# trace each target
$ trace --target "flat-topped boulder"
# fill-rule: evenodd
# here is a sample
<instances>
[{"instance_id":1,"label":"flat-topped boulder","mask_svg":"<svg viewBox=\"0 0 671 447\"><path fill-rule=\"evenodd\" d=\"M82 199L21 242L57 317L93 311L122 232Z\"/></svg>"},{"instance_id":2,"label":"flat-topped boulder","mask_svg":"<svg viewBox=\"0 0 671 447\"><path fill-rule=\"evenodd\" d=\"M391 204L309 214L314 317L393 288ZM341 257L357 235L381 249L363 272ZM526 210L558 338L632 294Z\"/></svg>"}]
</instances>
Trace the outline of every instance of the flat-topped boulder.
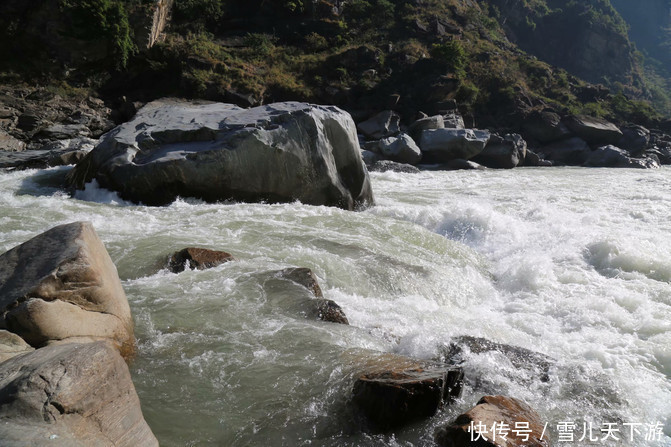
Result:
<instances>
[{"instance_id":1,"label":"flat-topped boulder","mask_svg":"<svg viewBox=\"0 0 671 447\"><path fill-rule=\"evenodd\" d=\"M373 196L368 174L361 157L355 124L349 114L334 106L321 106L295 102L285 102L245 109L229 104L163 99L148 104L139 111L132 120L117 127L103 136L100 143L75 167L68 177L68 183L73 188L82 189L86 183L96 179L102 187L116 191L124 199L149 205L165 205L180 197L194 197L210 202L230 200L249 202L288 202L299 201L306 204L335 206L350 210L372 205Z\"/></svg>"},{"instance_id":2,"label":"flat-topped boulder","mask_svg":"<svg viewBox=\"0 0 671 447\"><path fill-rule=\"evenodd\" d=\"M568 128L579 137L591 144L599 144L603 145L612 144L617 144L623 135L619 128L614 124L604 119L583 115L572 115L565 118L564 122Z\"/></svg>"},{"instance_id":3,"label":"flat-topped boulder","mask_svg":"<svg viewBox=\"0 0 671 447\"><path fill-rule=\"evenodd\" d=\"M46 446L67 447L134 447L139 446L148 447L159 446L157 441L143 417L139 401L127 365L117 351L106 342L84 343L72 343L45 347L26 354L16 356L0 364L0 443L4 447Z\"/></svg>"},{"instance_id":4,"label":"flat-topped boulder","mask_svg":"<svg viewBox=\"0 0 671 447\"><path fill-rule=\"evenodd\" d=\"M133 325L129 305L114 264L91 224L87 222L77 222L55 227L0 255L0 328L8 330L18 335L33 347L40 347L57 342L103 340L112 341L124 355L131 355L134 345Z\"/></svg>"}]
</instances>

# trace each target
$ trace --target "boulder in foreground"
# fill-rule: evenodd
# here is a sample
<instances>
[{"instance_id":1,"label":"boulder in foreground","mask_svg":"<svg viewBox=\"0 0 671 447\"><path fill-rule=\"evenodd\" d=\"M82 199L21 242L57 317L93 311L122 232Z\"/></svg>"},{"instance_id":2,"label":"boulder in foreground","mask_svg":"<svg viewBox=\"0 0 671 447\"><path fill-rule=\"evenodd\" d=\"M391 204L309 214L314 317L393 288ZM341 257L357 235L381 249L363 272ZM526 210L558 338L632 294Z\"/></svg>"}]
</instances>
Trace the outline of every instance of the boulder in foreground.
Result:
<instances>
[{"instance_id":1,"label":"boulder in foreground","mask_svg":"<svg viewBox=\"0 0 671 447\"><path fill-rule=\"evenodd\" d=\"M114 342L124 355L132 355L134 344L133 326L129 305L114 264L91 224L87 222L78 222L55 227L0 255L0 328L6 328L20 336L33 347L40 347L55 342L106 339Z\"/></svg>"},{"instance_id":2,"label":"boulder in foreground","mask_svg":"<svg viewBox=\"0 0 671 447\"><path fill-rule=\"evenodd\" d=\"M535 411L525 403L517 399L503 396L484 396L474 408L456 418L454 422L438 429L436 436L436 442L442 447L459 447L473 445L488 447L548 447L550 444L548 440L549 434L544 431L544 425ZM498 427L508 428L507 434L504 438L499 431L493 432L492 428L494 424ZM475 430L475 426L482 429Z\"/></svg>"},{"instance_id":3,"label":"boulder in foreground","mask_svg":"<svg viewBox=\"0 0 671 447\"><path fill-rule=\"evenodd\" d=\"M350 115L335 106L322 106L293 102L278 103L247 109L228 104L163 99L148 104L139 111L132 120L119 126L106 134L96 148L82 160L68 176L69 186L79 189L95 178L102 187L116 191L124 199L149 205L164 205L179 197L194 197L210 202L230 200L249 202L292 202L298 200L305 204L335 206L350 210L373 204L373 195L367 171L361 158L355 125Z\"/></svg>"},{"instance_id":4,"label":"boulder in foreground","mask_svg":"<svg viewBox=\"0 0 671 447\"><path fill-rule=\"evenodd\" d=\"M388 356L387 361L373 366L371 370L362 375L356 380L353 390L353 404L373 428L384 431L397 428L422 418L432 417L443 405L460 396L463 380L463 372L461 368L438 364L424 364L402 357Z\"/></svg>"},{"instance_id":5,"label":"boulder in foreground","mask_svg":"<svg viewBox=\"0 0 671 447\"><path fill-rule=\"evenodd\" d=\"M116 350L104 342L82 344L74 343L45 347L24 355L17 356L0 364L0 440L3 447L20 447L31 446L84 447L97 446L114 447L159 446L157 441L143 417L138 398L125 362Z\"/></svg>"}]
</instances>

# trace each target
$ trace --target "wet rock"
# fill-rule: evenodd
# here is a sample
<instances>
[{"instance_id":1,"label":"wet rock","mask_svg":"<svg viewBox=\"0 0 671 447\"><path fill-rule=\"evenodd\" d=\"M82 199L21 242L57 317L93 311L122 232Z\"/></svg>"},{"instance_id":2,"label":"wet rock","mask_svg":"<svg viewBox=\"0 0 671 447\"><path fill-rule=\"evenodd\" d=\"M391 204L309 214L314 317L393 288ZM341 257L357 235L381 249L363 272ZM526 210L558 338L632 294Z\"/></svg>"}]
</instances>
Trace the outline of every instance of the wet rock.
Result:
<instances>
[{"instance_id":1,"label":"wet rock","mask_svg":"<svg viewBox=\"0 0 671 447\"><path fill-rule=\"evenodd\" d=\"M72 447L101 446L117 447L158 446L157 441L143 417L139 401L127 366L117 351L104 342L82 344L72 343L41 348L30 353L12 358L0 364L0 438L4 447L42 446Z\"/></svg>"},{"instance_id":2,"label":"wet rock","mask_svg":"<svg viewBox=\"0 0 671 447\"><path fill-rule=\"evenodd\" d=\"M572 115L564 119L564 122L569 129L579 137L591 144L600 144L604 145L611 144L616 144L623 136L622 132L613 124L603 119L582 115Z\"/></svg>"},{"instance_id":3,"label":"wet rock","mask_svg":"<svg viewBox=\"0 0 671 447\"><path fill-rule=\"evenodd\" d=\"M420 419L431 417L445 404L458 397L461 392L463 372L460 368L437 364L427 365L405 358L395 359L391 356L386 363L378 364L370 371L362 375L356 380L353 390L353 405L373 429L385 431L399 427Z\"/></svg>"},{"instance_id":4,"label":"wet rock","mask_svg":"<svg viewBox=\"0 0 671 447\"><path fill-rule=\"evenodd\" d=\"M422 131L420 142L420 148L422 152L424 162L432 163L437 162L444 162L460 158L467 160L482 152L490 137L490 133L485 130L461 129L434 129Z\"/></svg>"},{"instance_id":5,"label":"wet rock","mask_svg":"<svg viewBox=\"0 0 671 447\"><path fill-rule=\"evenodd\" d=\"M549 144L539 149L538 154L543 158L551 161L555 164L568 165L581 165L590 157L591 150L588 144L582 138L575 137Z\"/></svg>"},{"instance_id":6,"label":"wet rock","mask_svg":"<svg viewBox=\"0 0 671 447\"><path fill-rule=\"evenodd\" d=\"M78 222L55 227L0 255L0 328L6 328L20 336L33 347L71 340L111 340L127 357L133 353L134 345L133 324L128 303L115 267L104 246L90 223Z\"/></svg>"},{"instance_id":7,"label":"wet rock","mask_svg":"<svg viewBox=\"0 0 671 447\"><path fill-rule=\"evenodd\" d=\"M368 168L370 171L370 166L374 164L378 161L380 160L380 155L376 152L369 150L365 150L365 149L361 151L362 158L365 164Z\"/></svg>"},{"instance_id":8,"label":"wet rock","mask_svg":"<svg viewBox=\"0 0 671 447\"><path fill-rule=\"evenodd\" d=\"M63 140L52 142L42 146L40 150L28 150L18 153L0 153L0 168L29 169L40 169L55 166L59 166L73 164L81 160L94 146L95 140L87 138L78 138L70 140Z\"/></svg>"},{"instance_id":9,"label":"wet rock","mask_svg":"<svg viewBox=\"0 0 671 447\"><path fill-rule=\"evenodd\" d=\"M572 134L562 121L560 116L556 113L548 110L537 111L529 115L522 125L525 134L541 143L548 143L567 138Z\"/></svg>"},{"instance_id":10,"label":"wet rock","mask_svg":"<svg viewBox=\"0 0 671 447\"><path fill-rule=\"evenodd\" d=\"M549 381L550 368L555 364L555 360L548 356L525 348L494 342L484 338L468 336L459 336L452 339L449 345L443 348L439 358L442 362L453 365L463 365L466 359L469 354L482 354L492 352L501 353L516 369L528 371L530 377L534 377L543 382Z\"/></svg>"},{"instance_id":11,"label":"wet rock","mask_svg":"<svg viewBox=\"0 0 671 447\"><path fill-rule=\"evenodd\" d=\"M401 133L396 137L390 137L384 138L379 141L379 150L382 155L391 161L413 165L419 163L421 160L422 155L419 148L411 137L405 133Z\"/></svg>"},{"instance_id":12,"label":"wet rock","mask_svg":"<svg viewBox=\"0 0 671 447\"><path fill-rule=\"evenodd\" d=\"M211 250L203 248L187 247L173 254L170 259L168 267L171 272L176 273L184 271L187 266L191 269L196 269L200 270L214 267L223 263L235 260L233 256L227 252Z\"/></svg>"},{"instance_id":13,"label":"wet rock","mask_svg":"<svg viewBox=\"0 0 671 447\"><path fill-rule=\"evenodd\" d=\"M351 210L373 204L373 195L366 168L361 158L354 123L349 115L336 107L287 102L246 109L228 104L164 99L152 102L141 109L130 122L121 125L106 134L98 145L68 176L70 187L82 189L87 182L96 179L102 187L116 191L124 199L151 205L168 204L177 197L195 197L210 202L233 200L249 202L293 202L297 200L307 204L336 206Z\"/></svg>"},{"instance_id":14,"label":"wet rock","mask_svg":"<svg viewBox=\"0 0 671 447\"><path fill-rule=\"evenodd\" d=\"M18 355L30 352L35 349L30 346L20 337L13 333L0 329L0 363Z\"/></svg>"},{"instance_id":15,"label":"wet rock","mask_svg":"<svg viewBox=\"0 0 671 447\"><path fill-rule=\"evenodd\" d=\"M421 171L416 167L409 164L399 163L388 160L380 160L371 165L368 169L372 172L386 172L413 173L418 173Z\"/></svg>"},{"instance_id":16,"label":"wet rock","mask_svg":"<svg viewBox=\"0 0 671 447\"><path fill-rule=\"evenodd\" d=\"M630 157L628 152L613 145L609 145L598 148L591 153L583 165L587 167L608 167L631 168L660 168L659 160L651 158L634 158Z\"/></svg>"},{"instance_id":17,"label":"wet rock","mask_svg":"<svg viewBox=\"0 0 671 447\"><path fill-rule=\"evenodd\" d=\"M503 396L484 396L473 409L457 417L455 421L437 430L435 440L442 447L459 447L471 445L498 447L550 447L548 432L544 433L544 426L538 414L527 404L517 399ZM500 433L492 433L492 427L495 422L499 426L506 423L509 430L506 437L502 437ZM485 427L477 432L482 434L479 440L473 441L480 435L474 432L473 427Z\"/></svg>"},{"instance_id":18,"label":"wet rock","mask_svg":"<svg viewBox=\"0 0 671 447\"><path fill-rule=\"evenodd\" d=\"M500 169L511 169L523 163L526 156L527 148L527 143L519 134L507 134L502 137L496 134L492 134L483 151L474 157L473 161L489 168Z\"/></svg>"},{"instance_id":19,"label":"wet rock","mask_svg":"<svg viewBox=\"0 0 671 447\"><path fill-rule=\"evenodd\" d=\"M370 139L377 140L398 134L400 131L400 117L393 111L388 110L379 113L376 115L363 122L359 123L357 127L361 133Z\"/></svg>"},{"instance_id":20,"label":"wet rock","mask_svg":"<svg viewBox=\"0 0 671 447\"><path fill-rule=\"evenodd\" d=\"M308 318L315 318L324 321L348 325L349 322L343 310L338 304L331 300L324 298L323 293L316 277L310 268L288 268L271 273L275 277L290 281L308 290L314 298L306 301L298 300L299 306Z\"/></svg>"}]
</instances>

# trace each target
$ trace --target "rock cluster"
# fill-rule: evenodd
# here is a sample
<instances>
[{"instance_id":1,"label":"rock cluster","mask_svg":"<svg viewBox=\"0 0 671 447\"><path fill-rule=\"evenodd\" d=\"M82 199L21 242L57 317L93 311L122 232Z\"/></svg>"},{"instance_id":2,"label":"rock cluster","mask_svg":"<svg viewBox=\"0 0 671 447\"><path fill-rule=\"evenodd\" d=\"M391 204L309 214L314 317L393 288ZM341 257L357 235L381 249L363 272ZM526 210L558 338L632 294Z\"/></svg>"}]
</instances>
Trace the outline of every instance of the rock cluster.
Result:
<instances>
[{"instance_id":1,"label":"rock cluster","mask_svg":"<svg viewBox=\"0 0 671 447\"><path fill-rule=\"evenodd\" d=\"M114 265L90 223L78 222L56 227L0 255L0 421L0 438L3 446L14 447L29 445L82 446L157 446L158 442L143 418L138 398L125 362L134 352L133 326L129 306Z\"/></svg>"}]
</instances>

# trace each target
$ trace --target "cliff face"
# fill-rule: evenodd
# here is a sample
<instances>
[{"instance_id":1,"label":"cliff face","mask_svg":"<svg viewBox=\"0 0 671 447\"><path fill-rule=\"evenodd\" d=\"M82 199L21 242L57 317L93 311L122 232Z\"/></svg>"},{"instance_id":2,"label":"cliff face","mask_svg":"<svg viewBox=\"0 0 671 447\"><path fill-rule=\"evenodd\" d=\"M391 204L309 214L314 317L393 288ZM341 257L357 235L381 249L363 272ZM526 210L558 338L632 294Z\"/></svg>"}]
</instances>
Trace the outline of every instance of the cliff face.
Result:
<instances>
[{"instance_id":1,"label":"cliff face","mask_svg":"<svg viewBox=\"0 0 671 447\"><path fill-rule=\"evenodd\" d=\"M671 0L640 0L636 1L626 0L610 0L613 5L630 27L629 37L636 43L639 50L662 62L671 70L671 52L668 47L671 42Z\"/></svg>"},{"instance_id":2,"label":"cliff face","mask_svg":"<svg viewBox=\"0 0 671 447\"><path fill-rule=\"evenodd\" d=\"M526 0L490 0L488 3L496 7L500 21L509 39L526 51L551 64L565 69L571 73L588 81L609 83L615 81L627 84L633 83L636 73L636 63L634 57L634 49L628 39L626 25L607 1L589 0L582 2L572 2L564 0L554 0L530 2Z\"/></svg>"}]
</instances>

